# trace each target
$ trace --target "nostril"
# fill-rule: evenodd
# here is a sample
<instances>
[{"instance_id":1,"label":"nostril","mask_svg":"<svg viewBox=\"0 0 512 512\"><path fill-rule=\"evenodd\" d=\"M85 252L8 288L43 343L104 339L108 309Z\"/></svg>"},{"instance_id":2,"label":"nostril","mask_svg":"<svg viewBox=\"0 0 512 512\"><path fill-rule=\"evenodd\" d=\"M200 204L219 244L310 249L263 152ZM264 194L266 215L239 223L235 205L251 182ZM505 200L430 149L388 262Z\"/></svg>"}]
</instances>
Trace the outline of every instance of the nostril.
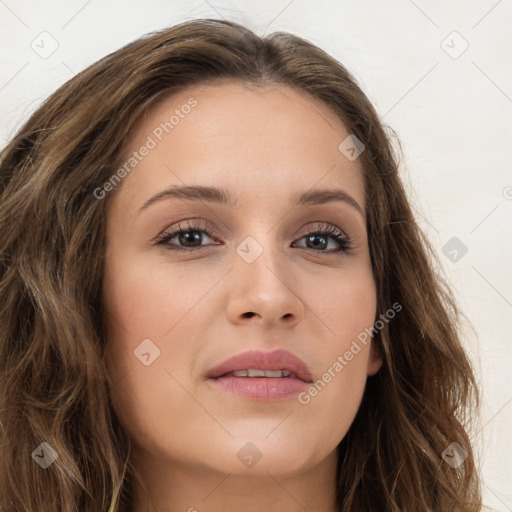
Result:
<instances>
[{"instance_id":1,"label":"nostril","mask_svg":"<svg viewBox=\"0 0 512 512\"><path fill-rule=\"evenodd\" d=\"M247 312L243 314L245 315L244 316L248 318L250 318L256 314L252 312Z\"/></svg>"}]
</instances>

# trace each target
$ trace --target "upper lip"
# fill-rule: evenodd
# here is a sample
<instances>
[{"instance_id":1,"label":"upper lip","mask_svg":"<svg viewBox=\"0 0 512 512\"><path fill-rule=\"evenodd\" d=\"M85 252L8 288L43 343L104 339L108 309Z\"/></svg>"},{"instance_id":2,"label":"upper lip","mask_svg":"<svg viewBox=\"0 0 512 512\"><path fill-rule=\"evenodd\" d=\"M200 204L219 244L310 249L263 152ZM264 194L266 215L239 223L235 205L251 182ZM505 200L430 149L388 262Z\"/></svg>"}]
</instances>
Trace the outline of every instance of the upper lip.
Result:
<instances>
[{"instance_id":1,"label":"upper lip","mask_svg":"<svg viewBox=\"0 0 512 512\"><path fill-rule=\"evenodd\" d=\"M210 369L207 374L207 378L216 378L233 371L252 369L273 370L286 370L297 375L297 377L306 382L312 382L310 370L304 361L287 351L282 349L278 349L270 352L257 350L247 351L229 358L220 364Z\"/></svg>"}]
</instances>

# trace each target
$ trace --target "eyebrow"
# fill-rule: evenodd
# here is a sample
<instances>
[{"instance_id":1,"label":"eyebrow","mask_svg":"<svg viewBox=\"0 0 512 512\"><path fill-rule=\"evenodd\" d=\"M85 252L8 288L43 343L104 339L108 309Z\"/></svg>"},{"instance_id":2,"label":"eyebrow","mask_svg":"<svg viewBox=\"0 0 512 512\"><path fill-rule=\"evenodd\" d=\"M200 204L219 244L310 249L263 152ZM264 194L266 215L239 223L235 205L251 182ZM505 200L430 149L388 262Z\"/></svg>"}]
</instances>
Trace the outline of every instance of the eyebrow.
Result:
<instances>
[{"instance_id":1,"label":"eyebrow","mask_svg":"<svg viewBox=\"0 0 512 512\"><path fill-rule=\"evenodd\" d=\"M154 203L167 199L198 200L211 203L224 204L234 208L237 204L237 200L227 189L213 187L194 185L196 186L174 186L158 193L147 200L137 212L137 215ZM349 205L364 217L364 212L360 205L347 193L340 189L317 189L295 194L290 198L293 205L318 205L333 202L344 202Z\"/></svg>"}]
</instances>

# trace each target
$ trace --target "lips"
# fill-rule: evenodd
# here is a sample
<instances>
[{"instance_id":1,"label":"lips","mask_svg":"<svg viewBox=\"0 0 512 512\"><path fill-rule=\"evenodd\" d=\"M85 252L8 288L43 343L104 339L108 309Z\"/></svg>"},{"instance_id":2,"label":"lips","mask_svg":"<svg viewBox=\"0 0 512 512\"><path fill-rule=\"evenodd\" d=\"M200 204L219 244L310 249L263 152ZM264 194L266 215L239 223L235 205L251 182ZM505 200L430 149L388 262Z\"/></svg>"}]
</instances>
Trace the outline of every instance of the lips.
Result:
<instances>
[{"instance_id":1,"label":"lips","mask_svg":"<svg viewBox=\"0 0 512 512\"><path fill-rule=\"evenodd\" d=\"M286 379L295 378L308 383L312 382L311 372L305 362L296 356L285 350L279 349L269 352L254 350L248 351L232 357L207 372L207 377L213 379L228 376L234 376L232 372L244 370L260 370L273 371L284 370L285 374L289 371L291 375L277 378ZM264 378L269 379L273 377L256 376L251 377L244 377L253 379ZM245 378L243 377L234 377L237 378Z\"/></svg>"},{"instance_id":2,"label":"lips","mask_svg":"<svg viewBox=\"0 0 512 512\"><path fill-rule=\"evenodd\" d=\"M217 391L248 400L268 402L279 402L286 399L291 399L303 391L312 382L310 370L303 361L286 350L279 349L271 352L254 350L242 353L227 360L207 372L208 382L212 389Z\"/></svg>"}]
</instances>

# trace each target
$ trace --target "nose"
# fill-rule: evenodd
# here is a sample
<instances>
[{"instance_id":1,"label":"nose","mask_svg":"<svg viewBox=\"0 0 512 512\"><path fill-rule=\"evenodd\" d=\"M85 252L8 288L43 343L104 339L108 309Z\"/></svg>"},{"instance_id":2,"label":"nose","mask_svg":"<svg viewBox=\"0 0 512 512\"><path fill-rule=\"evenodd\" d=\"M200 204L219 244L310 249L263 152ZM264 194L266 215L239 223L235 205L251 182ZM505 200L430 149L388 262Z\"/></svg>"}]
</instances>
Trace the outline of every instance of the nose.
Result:
<instances>
[{"instance_id":1,"label":"nose","mask_svg":"<svg viewBox=\"0 0 512 512\"><path fill-rule=\"evenodd\" d=\"M276 250L271 250L261 244L262 252L252 261L243 257L243 252L234 252L234 269L229 273L227 315L232 324L243 325L249 322L254 322L265 328L283 326L289 328L298 324L304 318L305 305L300 295L299 279L290 266L286 255ZM254 251L256 243L253 238L250 249Z\"/></svg>"}]
</instances>

